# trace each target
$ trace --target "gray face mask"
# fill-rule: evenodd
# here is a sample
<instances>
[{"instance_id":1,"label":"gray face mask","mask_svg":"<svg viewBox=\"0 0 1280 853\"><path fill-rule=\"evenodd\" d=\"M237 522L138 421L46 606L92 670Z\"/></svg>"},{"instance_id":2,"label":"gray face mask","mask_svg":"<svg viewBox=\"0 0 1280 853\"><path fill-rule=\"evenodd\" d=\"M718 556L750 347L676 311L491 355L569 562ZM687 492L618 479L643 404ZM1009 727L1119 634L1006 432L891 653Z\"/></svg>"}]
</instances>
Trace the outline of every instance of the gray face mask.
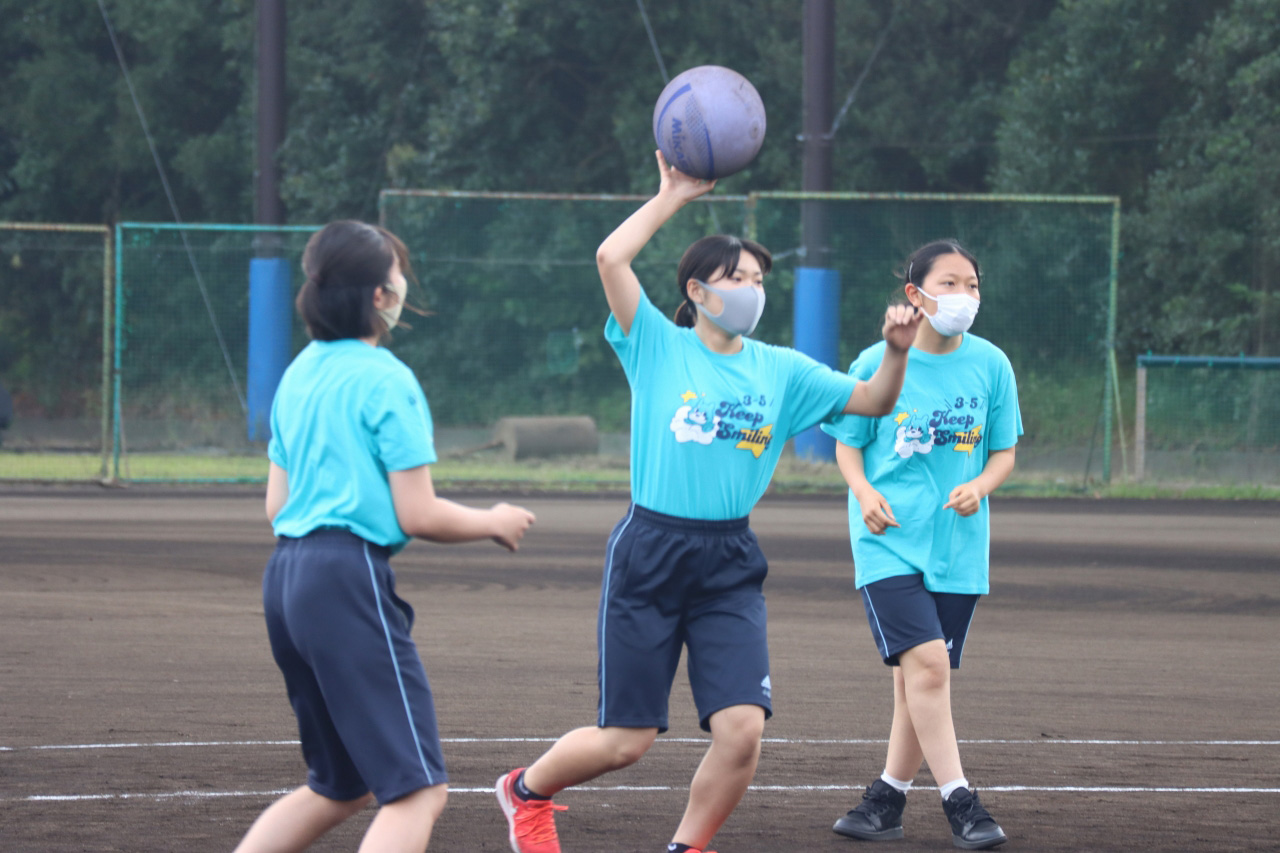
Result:
<instances>
[{"instance_id":1,"label":"gray face mask","mask_svg":"<svg viewBox=\"0 0 1280 853\"><path fill-rule=\"evenodd\" d=\"M718 295L722 302L722 309L718 314L714 314L701 304L695 303L698 311L729 335L750 335L754 330L762 314L765 304L765 296L763 288L751 285L742 286L730 289L714 287L703 282L697 281L704 288Z\"/></svg>"}]
</instances>

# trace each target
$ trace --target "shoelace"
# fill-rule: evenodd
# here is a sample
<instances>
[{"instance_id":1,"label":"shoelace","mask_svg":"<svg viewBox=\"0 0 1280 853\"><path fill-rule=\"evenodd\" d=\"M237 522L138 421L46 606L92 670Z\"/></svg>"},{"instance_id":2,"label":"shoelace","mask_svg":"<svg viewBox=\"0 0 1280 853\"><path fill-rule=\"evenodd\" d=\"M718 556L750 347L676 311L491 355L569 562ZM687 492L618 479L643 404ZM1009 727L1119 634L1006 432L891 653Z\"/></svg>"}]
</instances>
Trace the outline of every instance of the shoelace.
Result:
<instances>
[{"instance_id":1,"label":"shoelace","mask_svg":"<svg viewBox=\"0 0 1280 853\"><path fill-rule=\"evenodd\" d=\"M523 802L523 807L516 812L517 835L536 843L548 842L556 837L553 811L567 811L568 806L555 804L550 800L541 801L529 800Z\"/></svg>"},{"instance_id":2,"label":"shoelace","mask_svg":"<svg viewBox=\"0 0 1280 853\"><path fill-rule=\"evenodd\" d=\"M872 787L868 787L863 796L863 802L873 814L879 815L895 809L893 803L887 798L879 795L874 792Z\"/></svg>"},{"instance_id":3,"label":"shoelace","mask_svg":"<svg viewBox=\"0 0 1280 853\"><path fill-rule=\"evenodd\" d=\"M993 820L987 810L981 804L976 794L973 794L970 798L961 805L955 812L955 816L966 823L975 824L983 820Z\"/></svg>"}]
</instances>

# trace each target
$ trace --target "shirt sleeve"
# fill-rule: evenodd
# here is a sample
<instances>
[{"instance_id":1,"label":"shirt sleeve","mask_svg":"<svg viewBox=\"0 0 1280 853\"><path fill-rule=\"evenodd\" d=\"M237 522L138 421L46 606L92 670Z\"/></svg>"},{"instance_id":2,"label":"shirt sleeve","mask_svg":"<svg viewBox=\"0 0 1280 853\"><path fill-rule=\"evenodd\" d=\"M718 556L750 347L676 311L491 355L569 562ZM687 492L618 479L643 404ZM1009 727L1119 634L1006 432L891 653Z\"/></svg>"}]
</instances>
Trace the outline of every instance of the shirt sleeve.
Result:
<instances>
[{"instance_id":1,"label":"shirt sleeve","mask_svg":"<svg viewBox=\"0 0 1280 853\"><path fill-rule=\"evenodd\" d=\"M637 371L642 364L661 363L653 358L661 350L663 335L669 325L674 327L649 299L642 288L637 309L628 332L624 333L616 318L611 312L605 327L605 338L618 356L628 379L634 381Z\"/></svg>"},{"instance_id":2,"label":"shirt sleeve","mask_svg":"<svg viewBox=\"0 0 1280 853\"><path fill-rule=\"evenodd\" d=\"M434 446L433 424L428 404L420 386L406 367L388 376L374 388L365 405L365 421L372 435L376 454L387 471L399 471L437 462L437 457Z\"/></svg>"},{"instance_id":3,"label":"shirt sleeve","mask_svg":"<svg viewBox=\"0 0 1280 853\"><path fill-rule=\"evenodd\" d=\"M829 422L821 425L821 429L841 443L857 448L864 448L873 442L876 436L879 419L860 415L840 413ZM873 375L880 362L881 355L876 353L877 347L865 350L851 363L848 373L855 381L865 381Z\"/></svg>"},{"instance_id":4,"label":"shirt sleeve","mask_svg":"<svg viewBox=\"0 0 1280 853\"><path fill-rule=\"evenodd\" d=\"M789 436L794 436L817 424L830 421L839 416L856 386L856 380L825 365L800 352L791 350L793 361L792 370L788 384L787 407L790 414Z\"/></svg>"},{"instance_id":5,"label":"shirt sleeve","mask_svg":"<svg viewBox=\"0 0 1280 853\"><path fill-rule=\"evenodd\" d=\"M278 392L273 399L269 417L270 438L268 444L268 458L282 469L288 471L288 459L282 439L277 406L281 396Z\"/></svg>"},{"instance_id":6,"label":"shirt sleeve","mask_svg":"<svg viewBox=\"0 0 1280 853\"><path fill-rule=\"evenodd\" d=\"M1016 379L1010 361L1003 352L999 352L993 366L996 373L993 389L988 431L988 447L990 451L999 451L1015 446L1019 437L1024 433L1017 391Z\"/></svg>"}]
</instances>

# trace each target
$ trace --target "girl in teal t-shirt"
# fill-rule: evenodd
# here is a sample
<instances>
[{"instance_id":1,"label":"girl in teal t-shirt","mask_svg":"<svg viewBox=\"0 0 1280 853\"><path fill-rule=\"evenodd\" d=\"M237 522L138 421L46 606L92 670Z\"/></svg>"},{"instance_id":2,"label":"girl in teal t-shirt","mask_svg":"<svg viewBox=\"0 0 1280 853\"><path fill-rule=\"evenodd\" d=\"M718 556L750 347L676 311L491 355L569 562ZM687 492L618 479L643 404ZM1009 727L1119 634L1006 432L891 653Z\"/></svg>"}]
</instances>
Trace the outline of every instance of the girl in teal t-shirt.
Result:
<instances>
[{"instance_id":1,"label":"girl in teal t-shirt","mask_svg":"<svg viewBox=\"0 0 1280 853\"><path fill-rule=\"evenodd\" d=\"M979 596L988 592L989 524L987 498L1013 470L1016 441L1023 432L1013 371L1003 351L967 331L980 305L977 259L953 241L937 241L918 249L904 265L905 298L927 316L916 333L902 392L893 411L879 418L845 417L821 428L838 438L837 461L849 487L849 521L858 587L881 658L893 668L894 712L884 773L865 792L862 803L834 824L836 833L865 840L902 838L902 812L912 780L925 760L939 785L956 846L980 850L1003 843L1006 836L970 789L961 766L950 705L950 669L959 667L966 637ZM884 355L882 344L861 352L849 370L856 378L875 370Z\"/></svg>"},{"instance_id":2,"label":"girl in teal t-shirt","mask_svg":"<svg viewBox=\"0 0 1280 853\"><path fill-rule=\"evenodd\" d=\"M300 851L375 800L379 807L364 836L362 850L423 852L447 798L447 780L430 686L412 635L414 610L397 595L390 560L413 536L444 543L492 539L513 552L535 518L527 510L501 502L488 509L465 507L436 495L429 467L436 459L428 401L412 371L379 343L398 322L411 274L406 246L387 230L352 220L328 224L309 239L302 262L306 278L296 304L313 340L286 369L272 402L266 513L278 540L263 575L263 605L268 638L297 721L308 781L271 804L247 831L235 853Z\"/></svg>"},{"instance_id":3,"label":"girl in teal t-shirt","mask_svg":"<svg viewBox=\"0 0 1280 853\"><path fill-rule=\"evenodd\" d=\"M666 728L668 697L682 651L687 650L689 679L702 728L711 733L711 745L693 780L685 813L666 849L672 853L703 850L739 802L754 774L771 697L762 585L768 566L746 518L768 485L784 443L796 433L846 412L874 415L887 412L897 398L907 352L921 318L904 305L886 312L884 366L860 382L794 351L749 339L764 305L763 279L772 265L769 253L759 244L723 234L701 239L687 249L675 274L684 302L672 323L650 303L630 264L672 214L714 186L671 169L658 153L660 191L603 241L595 256L611 315L604 333L620 359L632 391L632 504L609 538L598 622L598 711L595 725L570 731L525 771L518 768L498 779L496 796L508 820L509 840L516 853L560 853L551 797L562 790L637 762Z\"/></svg>"}]
</instances>

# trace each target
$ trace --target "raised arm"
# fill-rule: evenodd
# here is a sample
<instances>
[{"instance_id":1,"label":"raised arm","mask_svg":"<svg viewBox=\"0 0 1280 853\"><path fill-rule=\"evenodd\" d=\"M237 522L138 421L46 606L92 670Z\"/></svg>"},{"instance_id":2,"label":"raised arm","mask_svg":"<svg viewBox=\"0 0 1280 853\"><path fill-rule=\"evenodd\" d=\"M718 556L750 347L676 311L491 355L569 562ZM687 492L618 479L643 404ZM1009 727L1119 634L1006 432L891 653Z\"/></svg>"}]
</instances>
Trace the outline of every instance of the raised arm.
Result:
<instances>
[{"instance_id":1,"label":"raised arm","mask_svg":"<svg viewBox=\"0 0 1280 853\"><path fill-rule=\"evenodd\" d=\"M712 190L716 183L693 178L668 165L660 151L655 153L660 175L659 192L619 225L600 245L596 255L597 265L610 310L624 332L628 334L638 306L640 297L640 283L631 266L633 260L652 237L674 214L688 202Z\"/></svg>"},{"instance_id":2,"label":"raised arm","mask_svg":"<svg viewBox=\"0 0 1280 853\"><path fill-rule=\"evenodd\" d=\"M879 366L870 379L858 382L844 408L843 413L877 417L889 414L895 406L903 384L908 358L908 353L924 314L909 305L892 305L886 311L883 333L886 344L884 355Z\"/></svg>"}]
</instances>

